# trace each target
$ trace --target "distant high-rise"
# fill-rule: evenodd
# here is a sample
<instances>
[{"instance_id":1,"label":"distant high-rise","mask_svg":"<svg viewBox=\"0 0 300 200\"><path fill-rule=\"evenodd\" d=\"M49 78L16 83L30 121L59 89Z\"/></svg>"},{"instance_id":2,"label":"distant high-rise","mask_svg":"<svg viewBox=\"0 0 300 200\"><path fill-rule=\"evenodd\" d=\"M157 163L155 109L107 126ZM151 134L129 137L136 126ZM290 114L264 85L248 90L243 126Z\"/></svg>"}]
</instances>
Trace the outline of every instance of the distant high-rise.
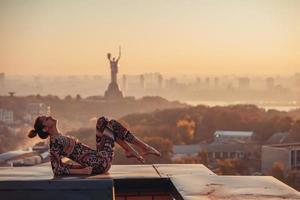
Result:
<instances>
[{"instance_id":1,"label":"distant high-rise","mask_svg":"<svg viewBox=\"0 0 300 200\"><path fill-rule=\"evenodd\" d=\"M5 79L5 73L0 73L0 88L3 88L4 87Z\"/></svg>"},{"instance_id":2,"label":"distant high-rise","mask_svg":"<svg viewBox=\"0 0 300 200\"><path fill-rule=\"evenodd\" d=\"M210 84L210 78L208 77L206 77L205 82L205 83L208 87Z\"/></svg>"},{"instance_id":3,"label":"distant high-rise","mask_svg":"<svg viewBox=\"0 0 300 200\"><path fill-rule=\"evenodd\" d=\"M176 89L178 86L178 82L176 78L169 78L171 79L167 79L166 82L166 87L172 89Z\"/></svg>"},{"instance_id":4,"label":"distant high-rise","mask_svg":"<svg viewBox=\"0 0 300 200\"><path fill-rule=\"evenodd\" d=\"M294 76L295 82L296 87L299 89L300 89L299 86L300 88L300 73L296 73Z\"/></svg>"},{"instance_id":5,"label":"distant high-rise","mask_svg":"<svg viewBox=\"0 0 300 200\"><path fill-rule=\"evenodd\" d=\"M214 86L217 87L219 86L219 79L220 78L216 77L214 79Z\"/></svg>"},{"instance_id":6,"label":"distant high-rise","mask_svg":"<svg viewBox=\"0 0 300 200\"><path fill-rule=\"evenodd\" d=\"M14 121L14 115L13 111L10 110L0 109L0 121L5 123L8 124L12 124Z\"/></svg>"},{"instance_id":7,"label":"distant high-rise","mask_svg":"<svg viewBox=\"0 0 300 200\"><path fill-rule=\"evenodd\" d=\"M0 73L0 83L5 81L5 73Z\"/></svg>"},{"instance_id":8,"label":"distant high-rise","mask_svg":"<svg viewBox=\"0 0 300 200\"><path fill-rule=\"evenodd\" d=\"M127 76L124 74L122 77L122 91L125 92L127 91Z\"/></svg>"},{"instance_id":9,"label":"distant high-rise","mask_svg":"<svg viewBox=\"0 0 300 200\"><path fill-rule=\"evenodd\" d=\"M238 80L240 90L241 89L249 89L250 85L250 79L247 77L240 77Z\"/></svg>"},{"instance_id":10,"label":"distant high-rise","mask_svg":"<svg viewBox=\"0 0 300 200\"><path fill-rule=\"evenodd\" d=\"M201 84L201 77L197 77L196 80L196 84L199 85Z\"/></svg>"},{"instance_id":11,"label":"distant high-rise","mask_svg":"<svg viewBox=\"0 0 300 200\"><path fill-rule=\"evenodd\" d=\"M273 89L275 85L275 83L274 78L270 77L269 77L267 78L266 79L266 85L267 89Z\"/></svg>"},{"instance_id":12,"label":"distant high-rise","mask_svg":"<svg viewBox=\"0 0 300 200\"><path fill-rule=\"evenodd\" d=\"M143 74L141 74L140 77L140 86L143 91L145 88L145 79Z\"/></svg>"},{"instance_id":13,"label":"distant high-rise","mask_svg":"<svg viewBox=\"0 0 300 200\"><path fill-rule=\"evenodd\" d=\"M24 120L25 120L29 122L33 121L37 116L46 115L51 115L51 108L50 106L43 103L37 102L30 102L32 103L28 103L26 108L26 114L27 115L23 116Z\"/></svg>"},{"instance_id":14,"label":"distant high-rise","mask_svg":"<svg viewBox=\"0 0 300 200\"><path fill-rule=\"evenodd\" d=\"M161 74L158 74L158 78L157 76L158 80L158 88L161 89L162 89L163 77Z\"/></svg>"}]
</instances>

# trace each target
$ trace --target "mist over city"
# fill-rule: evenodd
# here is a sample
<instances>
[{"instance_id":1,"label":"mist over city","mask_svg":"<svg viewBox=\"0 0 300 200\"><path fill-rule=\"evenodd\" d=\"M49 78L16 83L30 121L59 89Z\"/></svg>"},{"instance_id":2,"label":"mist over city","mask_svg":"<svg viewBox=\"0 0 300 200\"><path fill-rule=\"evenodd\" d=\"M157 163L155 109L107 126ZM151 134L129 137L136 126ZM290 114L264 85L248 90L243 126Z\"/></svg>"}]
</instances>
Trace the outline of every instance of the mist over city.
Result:
<instances>
[{"instance_id":1,"label":"mist over city","mask_svg":"<svg viewBox=\"0 0 300 200\"><path fill-rule=\"evenodd\" d=\"M286 111L297 108L300 98L298 85L300 84L300 74L269 76L258 75L254 76L247 75L241 76L232 74L232 75L215 76L209 75L185 75L177 76L163 75L157 72L149 72L149 73L133 75L119 75L118 81L124 96L129 96L139 98L146 96L160 96L169 100L177 100L191 105L204 104L210 105L247 104L254 104L268 109L272 108ZM8 76L2 73L0 77L1 90L0 95L8 95L9 92L14 92L18 95L24 96L33 94L46 95L56 95L61 98L79 95L84 98L91 96L99 96L103 95L110 80L107 74L97 75L80 75L58 76L33 75L31 76Z\"/></svg>"}]
</instances>

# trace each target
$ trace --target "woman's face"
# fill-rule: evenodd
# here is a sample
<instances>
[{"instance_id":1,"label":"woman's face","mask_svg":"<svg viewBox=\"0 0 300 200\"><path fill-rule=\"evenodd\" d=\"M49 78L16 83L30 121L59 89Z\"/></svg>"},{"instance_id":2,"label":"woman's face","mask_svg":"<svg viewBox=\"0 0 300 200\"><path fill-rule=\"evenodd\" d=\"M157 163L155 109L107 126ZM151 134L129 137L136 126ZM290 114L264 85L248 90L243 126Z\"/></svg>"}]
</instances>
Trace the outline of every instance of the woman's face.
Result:
<instances>
[{"instance_id":1,"label":"woman's face","mask_svg":"<svg viewBox=\"0 0 300 200\"><path fill-rule=\"evenodd\" d=\"M55 127L57 123L57 120L53 118L50 116L41 116L40 119L45 127L47 129Z\"/></svg>"}]
</instances>

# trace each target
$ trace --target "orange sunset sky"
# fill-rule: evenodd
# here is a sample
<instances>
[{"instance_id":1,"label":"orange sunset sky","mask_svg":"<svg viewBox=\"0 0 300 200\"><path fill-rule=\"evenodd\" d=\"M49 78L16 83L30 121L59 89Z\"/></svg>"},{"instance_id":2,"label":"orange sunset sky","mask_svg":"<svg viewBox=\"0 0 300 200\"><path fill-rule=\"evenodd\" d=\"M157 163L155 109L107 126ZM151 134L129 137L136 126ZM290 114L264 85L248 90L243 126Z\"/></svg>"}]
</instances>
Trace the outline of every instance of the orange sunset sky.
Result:
<instances>
[{"instance_id":1,"label":"orange sunset sky","mask_svg":"<svg viewBox=\"0 0 300 200\"><path fill-rule=\"evenodd\" d=\"M137 74L149 72L160 72L164 74L212 74L216 75L231 74L292 74L300 71L300 0L149 0L32 0L0 0L0 71L8 74L29 75L37 74L52 75L108 74L109 66L106 56L107 52L111 52L115 57L118 52L118 45L122 45L122 56L119 70L120 74Z\"/></svg>"}]
</instances>

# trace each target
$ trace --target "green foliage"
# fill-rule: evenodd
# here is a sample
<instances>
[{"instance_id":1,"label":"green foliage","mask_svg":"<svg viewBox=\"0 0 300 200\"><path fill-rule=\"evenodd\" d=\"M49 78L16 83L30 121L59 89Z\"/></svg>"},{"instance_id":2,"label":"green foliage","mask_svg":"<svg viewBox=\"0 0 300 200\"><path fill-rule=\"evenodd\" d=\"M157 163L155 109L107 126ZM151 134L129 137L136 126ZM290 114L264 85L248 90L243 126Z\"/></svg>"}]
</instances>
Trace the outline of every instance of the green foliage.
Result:
<instances>
[{"instance_id":1,"label":"green foliage","mask_svg":"<svg viewBox=\"0 0 300 200\"><path fill-rule=\"evenodd\" d=\"M290 136L292 141L296 141L299 142L300 140L300 120L298 120L294 122L292 126L290 131L291 135Z\"/></svg>"},{"instance_id":2,"label":"green foliage","mask_svg":"<svg viewBox=\"0 0 300 200\"><path fill-rule=\"evenodd\" d=\"M38 141L40 141L41 140L37 137L33 139L29 139L26 134L28 130L27 128L21 128L17 130L14 131L10 128L9 128L2 123L0 123L0 154L8 151L12 151L18 149L23 149L31 146Z\"/></svg>"},{"instance_id":3,"label":"green foliage","mask_svg":"<svg viewBox=\"0 0 300 200\"><path fill-rule=\"evenodd\" d=\"M171 142L170 141L170 140L160 137L144 137L143 140L148 144L161 152L162 156L160 157L155 156L151 155L146 157L146 163L150 164L157 163L171 163L171 159L172 147L173 147Z\"/></svg>"},{"instance_id":4,"label":"green foliage","mask_svg":"<svg viewBox=\"0 0 300 200\"><path fill-rule=\"evenodd\" d=\"M208 160L208 156L206 152L201 152L196 156L186 156L173 160L173 163L178 164L202 164L206 166L208 166L209 162Z\"/></svg>"},{"instance_id":5,"label":"green foliage","mask_svg":"<svg viewBox=\"0 0 300 200\"><path fill-rule=\"evenodd\" d=\"M300 132L300 122L294 122L294 119L286 112L272 111L266 111L254 105L232 105L223 107L219 106L211 107L202 106L183 108L169 109L147 113L132 114L122 117L122 120L126 122L130 128L142 136L158 136L170 139L173 144L188 144L197 143L201 141L208 141L213 139L213 133L217 130L250 131L254 131L254 139L262 143L263 143L275 133L280 132L288 132L292 129L294 137L300 142L300 136L296 135Z\"/></svg>"},{"instance_id":6,"label":"green foliage","mask_svg":"<svg viewBox=\"0 0 300 200\"><path fill-rule=\"evenodd\" d=\"M272 167L268 173L270 175L276 178L281 181L284 181L285 177L284 176L284 171L285 167L283 163L281 162L275 162Z\"/></svg>"},{"instance_id":7,"label":"green foliage","mask_svg":"<svg viewBox=\"0 0 300 200\"><path fill-rule=\"evenodd\" d=\"M245 175L249 174L248 168L245 162L241 160L233 159L229 159L219 160L218 158L217 163L217 167L215 170L216 173L220 175Z\"/></svg>"}]
</instances>

